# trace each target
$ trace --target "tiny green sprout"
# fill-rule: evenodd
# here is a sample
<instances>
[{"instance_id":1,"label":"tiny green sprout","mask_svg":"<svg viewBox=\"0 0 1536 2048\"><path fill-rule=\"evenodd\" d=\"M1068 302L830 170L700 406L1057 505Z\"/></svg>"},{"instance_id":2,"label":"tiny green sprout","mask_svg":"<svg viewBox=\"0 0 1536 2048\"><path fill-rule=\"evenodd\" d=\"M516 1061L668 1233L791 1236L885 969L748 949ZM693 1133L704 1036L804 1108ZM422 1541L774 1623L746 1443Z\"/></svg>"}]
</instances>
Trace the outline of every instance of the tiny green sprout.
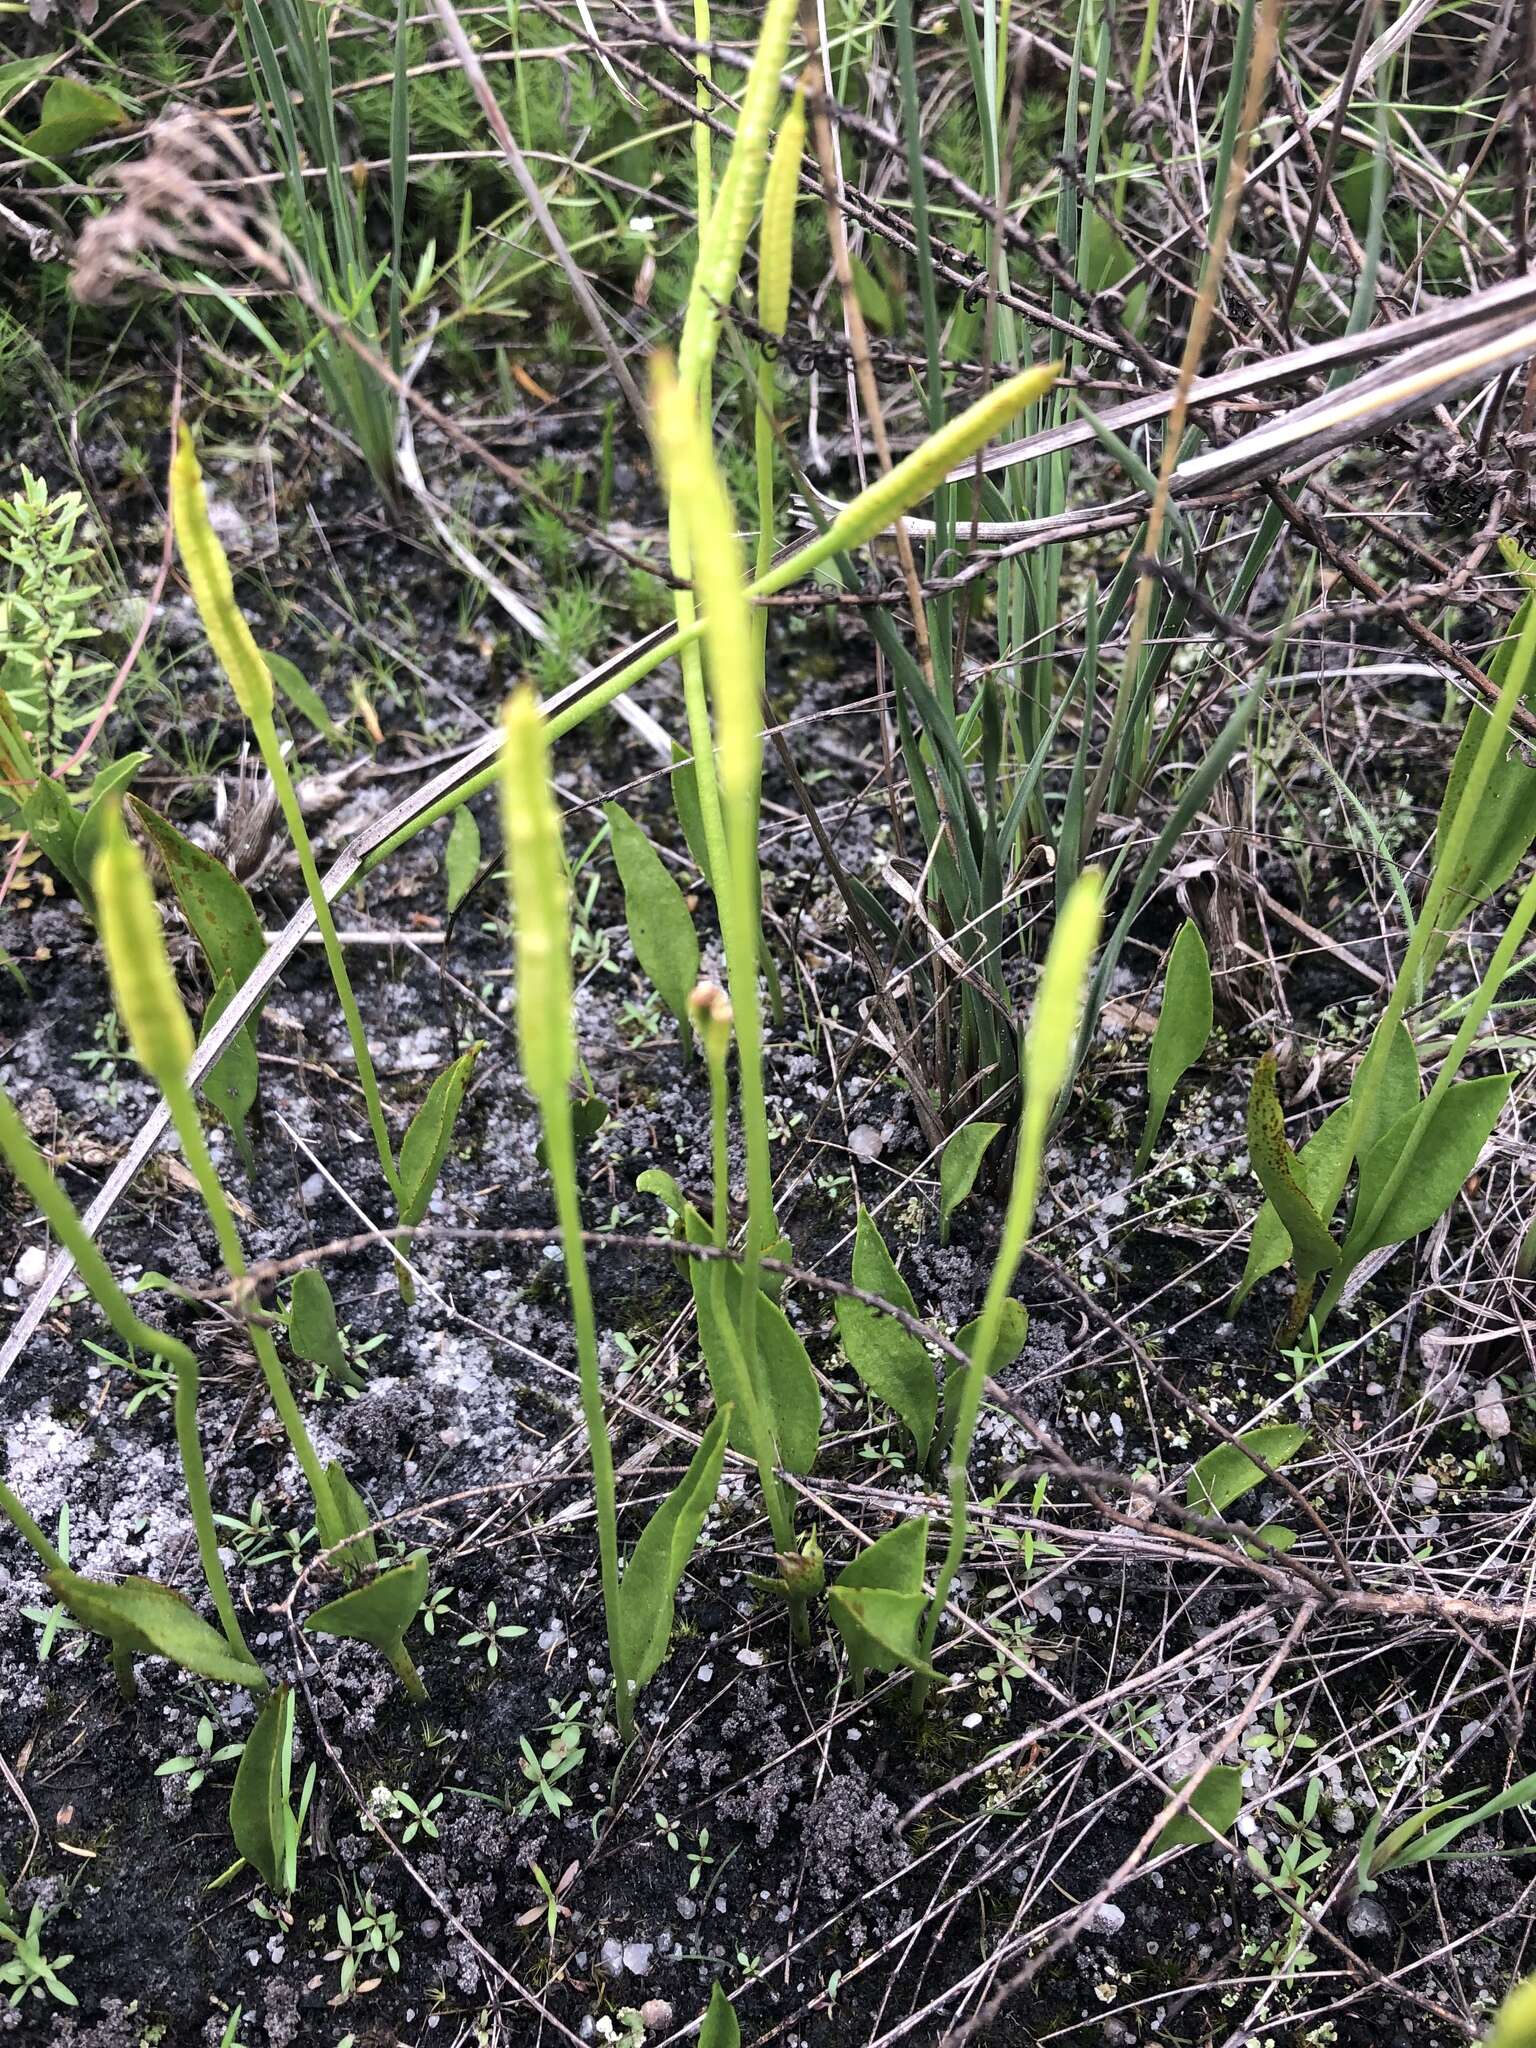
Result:
<instances>
[{"instance_id":1,"label":"tiny green sprout","mask_svg":"<svg viewBox=\"0 0 1536 2048\"><path fill-rule=\"evenodd\" d=\"M338 2003L377 1988L384 1971L399 1974L401 1933L396 1914L378 1906L371 1889L354 1902L352 1912L339 1903L335 1910L337 1946L326 1953L325 1960L341 1962Z\"/></svg>"},{"instance_id":2,"label":"tiny green sprout","mask_svg":"<svg viewBox=\"0 0 1536 2048\"><path fill-rule=\"evenodd\" d=\"M566 1708L551 1700L552 1719L542 1731L547 1739L541 1753L526 1736L520 1737L521 1758L519 1767L533 1788L518 1805L519 1816L526 1818L541 1803L555 1819L572 1805L571 1795L564 1790L561 1782L575 1771L587 1753L580 1715L585 1696Z\"/></svg>"},{"instance_id":3,"label":"tiny green sprout","mask_svg":"<svg viewBox=\"0 0 1536 2048\"><path fill-rule=\"evenodd\" d=\"M69 2008L78 2006L79 2000L59 1974L75 1960L72 1952L49 1957L42 1948L42 1937L48 1915L42 1904L32 1906L25 1929L18 1929L8 1919L0 1918L0 1941L10 1944L10 1953L0 1964L0 1989L10 1990L9 2006L18 2007L29 1994L37 1999L50 1999Z\"/></svg>"},{"instance_id":4,"label":"tiny green sprout","mask_svg":"<svg viewBox=\"0 0 1536 2048\"><path fill-rule=\"evenodd\" d=\"M480 1652L489 1668L494 1669L499 1665L502 1646L526 1635L527 1629L522 1625L500 1622L497 1602L491 1601L485 1605L480 1625L468 1630L457 1638L458 1647L474 1649Z\"/></svg>"},{"instance_id":5,"label":"tiny green sprout","mask_svg":"<svg viewBox=\"0 0 1536 2048\"><path fill-rule=\"evenodd\" d=\"M432 1841L439 1837L435 1815L442 1805L444 1795L440 1792L432 1795L423 1806L407 1791L382 1785L376 1788L370 1804L381 1817L397 1823L405 1822L400 1838L402 1845L409 1845L419 1834Z\"/></svg>"},{"instance_id":6,"label":"tiny green sprout","mask_svg":"<svg viewBox=\"0 0 1536 2048\"><path fill-rule=\"evenodd\" d=\"M185 1776L189 1793L196 1793L216 1766L240 1758L245 1745L242 1740L214 1747L214 1724L209 1716L205 1715L198 1720L195 1732L193 1753L175 1756L157 1766L155 1776Z\"/></svg>"},{"instance_id":7,"label":"tiny green sprout","mask_svg":"<svg viewBox=\"0 0 1536 2048\"><path fill-rule=\"evenodd\" d=\"M680 1845L678 1831L679 1823L670 1819L658 1809L653 1816L657 1832L663 1838L670 1849L677 1851Z\"/></svg>"},{"instance_id":8,"label":"tiny green sprout","mask_svg":"<svg viewBox=\"0 0 1536 2048\"><path fill-rule=\"evenodd\" d=\"M580 1869L579 1862L571 1861L560 1877L553 1885L537 1861L530 1861L529 1869L542 1896L541 1901L518 1916L516 1923L519 1927L528 1927L544 1919L548 1943L553 1946L560 1919L571 1917L571 1908L564 1903L564 1895L574 1881Z\"/></svg>"},{"instance_id":9,"label":"tiny green sprout","mask_svg":"<svg viewBox=\"0 0 1536 2048\"><path fill-rule=\"evenodd\" d=\"M688 1885L690 1891L697 1890L702 1881L705 1871L714 1865L716 1858L709 1853L710 1835L708 1828L700 1828L697 1833L695 1846L687 1852L687 1859L690 1866Z\"/></svg>"},{"instance_id":10,"label":"tiny green sprout","mask_svg":"<svg viewBox=\"0 0 1536 2048\"><path fill-rule=\"evenodd\" d=\"M442 1585L430 1591L419 1612L423 1631L430 1636L435 1636L438 1620L454 1613L453 1603L457 1596L456 1589L449 1585Z\"/></svg>"}]
</instances>

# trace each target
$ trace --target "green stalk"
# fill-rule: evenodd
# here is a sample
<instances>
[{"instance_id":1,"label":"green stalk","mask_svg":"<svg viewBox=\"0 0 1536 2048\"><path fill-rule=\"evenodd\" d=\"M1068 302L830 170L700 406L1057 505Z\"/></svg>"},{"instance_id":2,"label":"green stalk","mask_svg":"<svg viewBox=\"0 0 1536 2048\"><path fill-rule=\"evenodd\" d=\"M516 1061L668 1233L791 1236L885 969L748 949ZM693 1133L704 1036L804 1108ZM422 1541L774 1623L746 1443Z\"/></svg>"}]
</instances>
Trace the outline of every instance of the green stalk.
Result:
<instances>
[{"instance_id":1,"label":"green stalk","mask_svg":"<svg viewBox=\"0 0 1536 2048\"><path fill-rule=\"evenodd\" d=\"M775 1233L770 1139L767 1120L758 973L760 950L760 874L757 851L761 768L761 704L740 550L728 501L702 425L688 391L659 362L652 388L659 452L675 515L687 520L696 549L709 657L709 680L719 744L719 775L728 857L714 875L738 1046L739 1092L747 1162L748 1201L738 1333L743 1359L742 1378L753 1390L748 1419L776 1547L781 1555L794 1554L793 1518L774 1469L772 1438L761 1412L756 1326L761 1257ZM805 1629L803 1602L791 1603L797 1634ZM714 735L706 728L704 743L713 749Z\"/></svg>"},{"instance_id":2,"label":"green stalk","mask_svg":"<svg viewBox=\"0 0 1536 2048\"><path fill-rule=\"evenodd\" d=\"M712 1241L722 1253L728 1249L730 1232L728 1051L734 1018L731 1004L722 991L708 983L701 983L690 999L690 1009L703 1050L710 1084L712 1179L713 1186ZM711 1262L708 1277L713 1313L727 1350L746 1421L778 1557L795 1557L793 1520L777 1478L773 1433L763 1410L762 1399L725 1294L725 1263L723 1258ZM809 1641L805 1597L790 1590L788 1595L794 1632L800 1641Z\"/></svg>"},{"instance_id":3,"label":"green stalk","mask_svg":"<svg viewBox=\"0 0 1536 2048\"><path fill-rule=\"evenodd\" d=\"M144 1323L134 1311L67 1196L32 1141L6 1092L0 1087L0 1146L19 1182L45 1218L55 1240L70 1252L84 1285L117 1335L132 1348L165 1358L175 1371L174 1422L201 1565L218 1618L228 1641L247 1661L255 1662L241 1631L220 1556L210 1491L197 1423L199 1370L194 1353L179 1340Z\"/></svg>"},{"instance_id":4,"label":"green stalk","mask_svg":"<svg viewBox=\"0 0 1536 2048\"><path fill-rule=\"evenodd\" d=\"M192 438L183 425L171 470L171 493L175 533L193 596L211 645L254 732L299 861L350 1040L381 1170L398 1205L401 1192L372 1060L330 906L326 900L292 780L279 745L273 714L274 694L270 673L235 599L229 562L209 520L201 475Z\"/></svg>"},{"instance_id":5,"label":"green stalk","mask_svg":"<svg viewBox=\"0 0 1536 2048\"><path fill-rule=\"evenodd\" d=\"M578 1068L572 1016L569 884L560 843L560 822L549 782L548 735L532 692L524 687L509 700L503 715L501 794L515 930L518 1032L525 1080L538 1105L555 1199L575 1328L581 1401L593 1471L603 1599L620 1734L627 1743L634 1734L634 1703L620 1626L616 1481L603 1403L594 1312L583 1237L570 1090Z\"/></svg>"},{"instance_id":6,"label":"green stalk","mask_svg":"<svg viewBox=\"0 0 1536 2048\"><path fill-rule=\"evenodd\" d=\"M1062 907L1045 961L1026 1040L1026 1089L1013 1177L998 1254L992 1270L972 1352L973 1365L959 1375L959 1401L947 1468L950 1515L949 1540L920 1640L922 1661L930 1664L942 1612L964 1554L968 1532L967 1466L987 1375L986 1368L995 1351L1005 1306L1033 1224L1046 1142L1061 1091L1071 1077L1079 1015L1102 917L1102 877L1093 869L1080 875ZM931 1681L924 1672L916 1672L910 1702L915 1714L925 1705Z\"/></svg>"}]
</instances>

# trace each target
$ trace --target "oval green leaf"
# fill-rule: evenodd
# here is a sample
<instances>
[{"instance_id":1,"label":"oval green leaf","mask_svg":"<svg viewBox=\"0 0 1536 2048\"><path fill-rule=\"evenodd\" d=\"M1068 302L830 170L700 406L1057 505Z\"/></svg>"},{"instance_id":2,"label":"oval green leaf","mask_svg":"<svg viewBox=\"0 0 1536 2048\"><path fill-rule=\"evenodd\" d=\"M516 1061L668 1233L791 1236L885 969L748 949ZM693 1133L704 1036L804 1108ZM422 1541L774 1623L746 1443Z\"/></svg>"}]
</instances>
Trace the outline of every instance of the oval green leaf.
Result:
<instances>
[{"instance_id":1,"label":"oval green leaf","mask_svg":"<svg viewBox=\"0 0 1536 2048\"><path fill-rule=\"evenodd\" d=\"M604 805L624 897L626 922L637 961L686 1035L690 1030L686 1001L699 980L700 950L693 922L681 889L640 828L621 806L611 801Z\"/></svg>"},{"instance_id":2,"label":"oval green leaf","mask_svg":"<svg viewBox=\"0 0 1536 2048\"><path fill-rule=\"evenodd\" d=\"M984 1156L992 1141L1004 1127L1000 1123L977 1121L966 1125L952 1134L945 1144L940 1159L940 1243L947 1244L950 1219L954 1210L970 1195Z\"/></svg>"},{"instance_id":3,"label":"oval green leaf","mask_svg":"<svg viewBox=\"0 0 1536 2048\"><path fill-rule=\"evenodd\" d=\"M722 1410L712 1419L681 1481L652 1515L628 1560L619 1587L618 1618L625 1644L625 1665L637 1690L649 1680L665 1656L672 1627L677 1589L718 1489L727 1441L729 1410Z\"/></svg>"},{"instance_id":4,"label":"oval green leaf","mask_svg":"<svg viewBox=\"0 0 1536 2048\"><path fill-rule=\"evenodd\" d=\"M1219 1515L1260 1484L1266 1475L1245 1451L1252 1450L1272 1469L1277 1471L1293 1460L1308 1438L1307 1428L1297 1424L1264 1425L1240 1435L1235 1444L1221 1444L1201 1458L1192 1469L1186 1483L1186 1502L1193 1511L1207 1515Z\"/></svg>"},{"instance_id":5,"label":"oval green leaf","mask_svg":"<svg viewBox=\"0 0 1536 2048\"><path fill-rule=\"evenodd\" d=\"M928 1455L937 1415L937 1379L933 1363L922 1341L887 1314L862 1302L839 1297L834 1308L843 1349L862 1382L896 1412L914 1439L920 1461ZM862 1206L858 1214L852 1270L853 1285L915 1316L914 1298L891 1258L872 1216Z\"/></svg>"},{"instance_id":6,"label":"oval green leaf","mask_svg":"<svg viewBox=\"0 0 1536 2048\"><path fill-rule=\"evenodd\" d=\"M1138 1172L1146 1168L1176 1085L1205 1051L1213 1023L1213 997L1209 956L1202 934L1193 919L1186 919L1176 938L1168 961L1162 1002L1148 1061L1148 1112L1136 1163Z\"/></svg>"}]
</instances>

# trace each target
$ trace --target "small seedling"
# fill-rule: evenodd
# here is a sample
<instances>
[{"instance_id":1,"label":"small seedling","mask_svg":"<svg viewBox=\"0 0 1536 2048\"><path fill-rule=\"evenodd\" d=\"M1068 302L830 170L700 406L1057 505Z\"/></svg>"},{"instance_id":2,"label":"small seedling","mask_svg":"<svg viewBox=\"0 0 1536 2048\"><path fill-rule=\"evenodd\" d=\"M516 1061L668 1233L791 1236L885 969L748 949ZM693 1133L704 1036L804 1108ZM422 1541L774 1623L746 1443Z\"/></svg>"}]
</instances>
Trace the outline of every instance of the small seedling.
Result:
<instances>
[{"instance_id":1,"label":"small seedling","mask_svg":"<svg viewBox=\"0 0 1536 2048\"><path fill-rule=\"evenodd\" d=\"M553 1718L542 1731L548 1739L541 1753L526 1736L520 1737L521 1758L520 1769L533 1788L517 1807L520 1815L526 1818L540 1802L556 1818L573 1804L570 1794L562 1788L562 1782L577 1768L586 1754L584 1731L580 1717L585 1695L564 1709L555 1700L550 1701Z\"/></svg>"},{"instance_id":2,"label":"small seedling","mask_svg":"<svg viewBox=\"0 0 1536 2048\"><path fill-rule=\"evenodd\" d=\"M25 1930L17 1929L8 1919L0 1918L0 1940L10 1944L10 1953L0 1964L0 1986L10 1990L9 2006L18 2007L29 1994L37 1999L50 1999L69 2008L78 2006L79 2000L59 1976L75 1959L71 1952L49 1958L42 1949L42 1935L48 1916L42 1904L32 1906Z\"/></svg>"},{"instance_id":3,"label":"small seedling","mask_svg":"<svg viewBox=\"0 0 1536 2048\"><path fill-rule=\"evenodd\" d=\"M400 1838L402 1845L409 1845L419 1834L429 1840L438 1839L438 1827L434 1817L443 1803L443 1793L433 1794L423 1806L409 1792L380 1785L375 1791L370 1804L381 1819L405 1823Z\"/></svg>"},{"instance_id":4,"label":"small seedling","mask_svg":"<svg viewBox=\"0 0 1536 2048\"><path fill-rule=\"evenodd\" d=\"M716 1858L709 1852L710 1834L708 1828L701 1828L697 1834L695 1846L686 1853L689 1865L688 1888L691 1892L697 1889L703 1880L705 1872L714 1865Z\"/></svg>"},{"instance_id":5,"label":"small seedling","mask_svg":"<svg viewBox=\"0 0 1536 2048\"><path fill-rule=\"evenodd\" d=\"M337 1946L325 1954L325 1960L341 1963L339 1993L330 2003L338 2005L357 1995L363 1995L379 1987L383 1971L399 1974L401 1933L395 1913L379 1908L370 1890L357 1899L351 1912L339 1903L335 1910ZM379 1973L365 1977L362 1973L368 1967Z\"/></svg>"},{"instance_id":6,"label":"small seedling","mask_svg":"<svg viewBox=\"0 0 1536 2048\"><path fill-rule=\"evenodd\" d=\"M157 1766L155 1775L163 1777L185 1775L189 1793L196 1793L215 1767L242 1756L245 1745L242 1740L214 1747L215 1733L214 1724L209 1716L205 1715L198 1720L194 1739L195 1747L191 1754L175 1756Z\"/></svg>"},{"instance_id":7,"label":"small seedling","mask_svg":"<svg viewBox=\"0 0 1536 2048\"><path fill-rule=\"evenodd\" d=\"M574 1881L580 1867L574 1860L566 1868L557 1882L553 1885L537 1862L530 1862L530 1869L543 1901L519 1915L516 1924L521 1927L531 1926L542 1918L545 1922L548 1943L552 1948L560 1918L570 1918L571 1909L563 1903L564 1895Z\"/></svg>"},{"instance_id":8,"label":"small seedling","mask_svg":"<svg viewBox=\"0 0 1536 2048\"><path fill-rule=\"evenodd\" d=\"M480 1625L467 1631L457 1638L458 1646L478 1650L489 1668L495 1669L501 1660L502 1646L527 1634L527 1628L521 1625L500 1622L497 1602L491 1601L486 1604Z\"/></svg>"}]
</instances>

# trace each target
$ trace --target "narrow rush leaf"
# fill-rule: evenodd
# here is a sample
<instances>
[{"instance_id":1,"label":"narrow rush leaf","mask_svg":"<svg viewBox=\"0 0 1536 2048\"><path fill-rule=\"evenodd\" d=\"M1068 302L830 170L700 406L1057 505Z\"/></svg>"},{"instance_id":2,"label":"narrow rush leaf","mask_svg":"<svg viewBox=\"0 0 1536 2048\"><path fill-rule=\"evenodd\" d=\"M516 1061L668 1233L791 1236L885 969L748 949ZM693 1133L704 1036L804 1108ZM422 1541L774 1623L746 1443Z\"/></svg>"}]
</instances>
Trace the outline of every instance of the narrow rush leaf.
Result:
<instances>
[{"instance_id":1,"label":"narrow rush leaf","mask_svg":"<svg viewBox=\"0 0 1536 2048\"><path fill-rule=\"evenodd\" d=\"M1266 1475L1248 1452L1256 1453L1273 1470L1278 1471L1295 1458L1308 1439L1308 1430L1300 1424L1263 1425L1241 1435L1235 1444L1221 1444L1201 1458L1191 1470L1186 1485L1186 1499L1191 1510L1211 1517L1220 1515L1263 1482Z\"/></svg>"},{"instance_id":2,"label":"narrow rush leaf","mask_svg":"<svg viewBox=\"0 0 1536 2048\"><path fill-rule=\"evenodd\" d=\"M236 1848L275 1894L287 1894L287 1836L295 1824L288 1802L294 1715L292 1689L285 1684L273 1689L245 1742L230 1799L229 1821Z\"/></svg>"},{"instance_id":3,"label":"narrow rush leaf","mask_svg":"<svg viewBox=\"0 0 1536 2048\"><path fill-rule=\"evenodd\" d=\"M236 988L259 964L266 950L263 931L248 891L221 862L186 838L170 822L136 797L128 798L134 817L158 853L178 902L206 958L216 985L227 975Z\"/></svg>"},{"instance_id":4,"label":"narrow rush leaf","mask_svg":"<svg viewBox=\"0 0 1536 2048\"><path fill-rule=\"evenodd\" d=\"M933 433L915 450L841 509L824 533L759 580L750 594L770 594L781 590L833 555L853 551L881 533L942 484L948 473L992 439L1017 413L1040 400L1051 389L1063 366L1054 361L1022 371L1002 383Z\"/></svg>"},{"instance_id":5,"label":"narrow rush leaf","mask_svg":"<svg viewBox=\"0 0 1536 2048\"><path fill-rule=\"evenodd\" d=\"M671 1633L677 1589L719 1488L731 1411L727 1408L716 1412L681 1481L654 1512L631 1553L619 1586L620 1624L624 1636L629 1676L637 1689L647 1683L664 1659Z\"/></svg>"},{"instance_id":6,"label":"narrow rush leaf","mask_svg":"<svg viewBox=\"0 0 1536 2048\"><path fill-rule=\"evenodd\" d=\"M700 950L693 922L681 890L642 830L621 806L611 801L604 806L624 896L626 922L636 958L683 1031L685 1044L691 1041L687 999L699 980Z\"/></svg>"},{"instance_id":7,"label":"narrow rush leaf","mask_svg":"<svg viewBox=\"0 0 1536 2048\"><path fill-rule=\"evenodd\" d=\"M1304 1288L1319 1271L1328 1269L1338 1261L1338 1250L1303 1185L1294 1153L1285 1138L1284 1119L1276 1088L1276 1061L1273 1052L1265 1054L1257 1064L1250 1092L1248 1111L1248 1144L1253 1170L1291 1239L1294 1260Z\"/></svg>"},{"instance_id":8,"label":"narrow rush leaf","mask_svg":"<svg viewBox=\"0 0 1536 2048\"><path fill-rule=\"evenodd\" d=\"M922 1341L887 1314L863 1302L840 1296L835 1302L835 1315L844 1351L861 1380L877 1397L893 1408L914 1439L919 1463L927 1458L937 1416L937 1383L934 1365ZM911 1292L892 1260L872 1216L861 1206L858 1213L852 1269L853 1285L915 1316L917 1310Z\"/></svg>"},{"instance_id":9,"label":"narrow rush leaf","mask_svg":"<svg viewBox=\"0 0 1536 2048\"><path fill-rule=\"evenodd\" d=\"M985 1154L1004 1126L996 1122L972 1121L953 1133L947 1141L940 1158L940 1244L947 1244L950 1220L955 1209L969 1197Z\"/></svg>"},{"instance_id":10,"label":"narrow rush leaf","mask_svg":"<svg viewBox=\"0 0 1536 2048\"><path fill-rule=\"evenodd\" d=\"M136 1058L162 1089L179 1087L195 1046L192 1031L171 969L158 912L143 860L124 828L120 810L114 810L105 823L92 878L102 936L117 1007Z\"/></svg>"},{"instance_id":11,"label":"narrow rush leaf","mask_svg":"<svg viewBox=\"0 0 1536 2048\"><path fill-rule=\"evenodd\" d=\"M266 1676L255 1663L238 1655L226 1639L200 1618L181 1594L161 1583L133 1575L115 1584L85 1578L64 1565L45 1574L50 1591L76 1620L109 1640L117 1654L159 1655L196 1675L258 1691L266 1688Z\"/></svg>"},{"instance_id":12,"label":"narrow rush leaf","mask_svg":"<svg viewBox=\"0 0 1536 2048\"><path fill-rule=\"evenodd\" d=\"M1205 1050L1213 1024L1213 997L1209 957L1203 936L1194 921L1188 918L1181 927L1169 957L1160 1012L1149 1055L1147 1118L1136 1162L1138 1172L1144 1169L1149 1160L1175 1087Z\"/></svg>"},{"instance_id":13,"label":"narrow rush leaf","mask_svg":"<svg viewBox=\"0 0 1536 2048\"><path fill-rule=\"evenodd\" d=\"M209 519L202 475L191 434L183 423L171 467L172 510L178 546L198 610L213 649L227 675L243 712L254 724L271 722L274 698L271 674L235 598L229 562Z\"/></svg>"}]
</instances>

